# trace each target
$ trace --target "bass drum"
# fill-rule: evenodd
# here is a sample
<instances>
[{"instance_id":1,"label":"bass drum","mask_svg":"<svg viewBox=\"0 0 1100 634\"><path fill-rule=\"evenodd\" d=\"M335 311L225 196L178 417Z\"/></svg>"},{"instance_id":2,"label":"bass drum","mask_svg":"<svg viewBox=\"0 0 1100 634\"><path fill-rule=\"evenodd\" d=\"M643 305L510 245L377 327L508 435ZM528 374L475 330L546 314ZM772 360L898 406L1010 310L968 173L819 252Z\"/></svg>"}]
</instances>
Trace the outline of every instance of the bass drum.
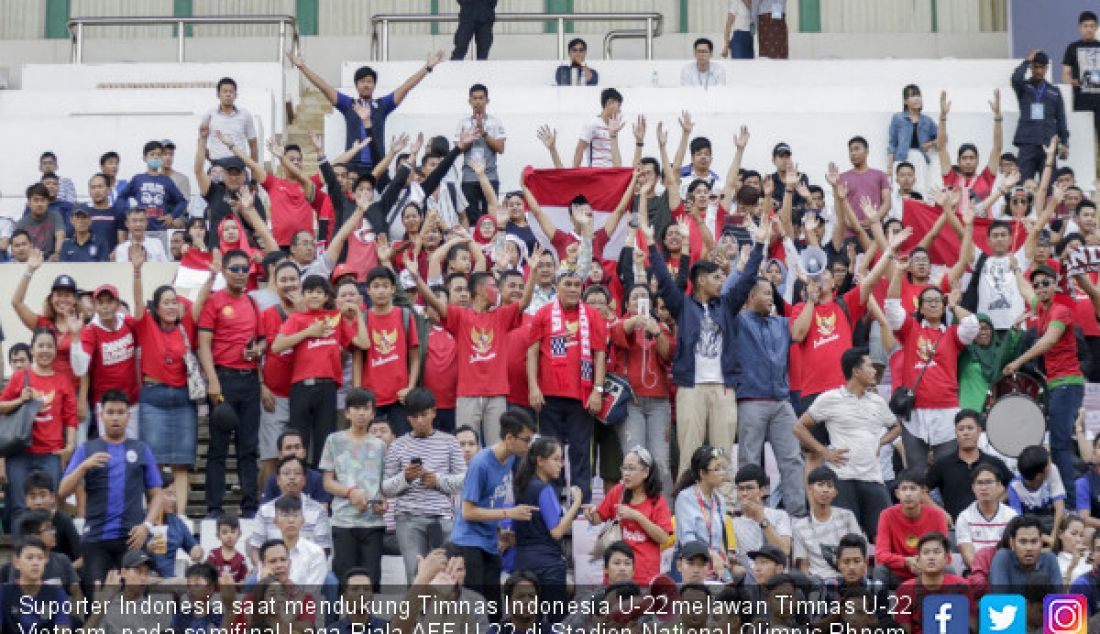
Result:
<instances>
[{"instance_id":1,"label":"bass drum","mask_svg":"<svg viewBox=\"0 0 1100 634\"><path fill-rule=\"evenodd\" d=\"M1030 396L1020 393L1011 393L997 399L987 411L986 416L985 431L990 444L999 452L1008 457L1017 458L1025 447L1042 444L1047 430L1046 419L1042 407Z\"/></svg>"}]
</instances>

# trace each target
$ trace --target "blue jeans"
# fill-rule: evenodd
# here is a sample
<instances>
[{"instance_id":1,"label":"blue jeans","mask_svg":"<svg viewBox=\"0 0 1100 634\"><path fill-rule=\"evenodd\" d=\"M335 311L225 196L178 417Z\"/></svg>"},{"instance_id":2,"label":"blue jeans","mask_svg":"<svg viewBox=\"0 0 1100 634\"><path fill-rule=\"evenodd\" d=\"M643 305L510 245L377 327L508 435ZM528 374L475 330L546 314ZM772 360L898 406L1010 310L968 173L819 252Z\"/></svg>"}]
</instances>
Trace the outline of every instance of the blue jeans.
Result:
<instances>
[{"instance_id":1,"label":"blue jeans","mask_svg":"<svg viewBox=\"0 0 1100 634\"><path fill-rule=\"evenodd\" d=\"M8 481L8 486L6 492L7 505L9 509L10 526L7 527L10 534L15 534L22 513L26 508L24 489L24 483L30 473L37 470L43 471L51 477L55 492L59 484L61 475L61 468L60 457L52 454L32 454L25 451L6 458L6 470Z\"/></svg>"},{"instance_id":2,"label":"blue jeans","mask_svg":"<svg viewBox=\"0 0 1100 634\"><path fill-rule=\"evenodd\" d=\"M1075 508L1075 496L1073 460L1074 456L1074 424L1083 401L1084 385L1066 385L1049 390L1049 405L1048 420L1052 461L1057 468L1064 484L1067 495L1066 508Z\"/></svg>"},{"instance_id":3,"label":"blue jeans","mask_svg":"<svg viewBox=\"0 0 1100 634\"><path fill-rule=\"evenodd\" d=\"M754 52L754 39L751 31L735 31L733 33L730 44L730 55L731 59L753 59L755 55Z\"/></svg>"}]
</instances>

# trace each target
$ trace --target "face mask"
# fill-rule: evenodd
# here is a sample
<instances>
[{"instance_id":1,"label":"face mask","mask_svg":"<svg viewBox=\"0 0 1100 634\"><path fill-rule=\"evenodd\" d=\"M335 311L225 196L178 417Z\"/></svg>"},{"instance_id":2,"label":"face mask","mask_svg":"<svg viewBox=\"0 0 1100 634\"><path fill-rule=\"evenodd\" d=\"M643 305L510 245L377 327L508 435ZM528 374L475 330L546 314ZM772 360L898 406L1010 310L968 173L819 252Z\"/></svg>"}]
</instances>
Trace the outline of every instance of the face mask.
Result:
<instances>
[{"instance_id":1,"label":"face mask","mask_svg":"<svg viewBox=\"0 0 1100 634\"><path fill-rule=\"evenodd\" d=\"M147 160L147 166L152 170L160 170L162 166L162 160L154 158Z\"/></svg>"}]
</instances>

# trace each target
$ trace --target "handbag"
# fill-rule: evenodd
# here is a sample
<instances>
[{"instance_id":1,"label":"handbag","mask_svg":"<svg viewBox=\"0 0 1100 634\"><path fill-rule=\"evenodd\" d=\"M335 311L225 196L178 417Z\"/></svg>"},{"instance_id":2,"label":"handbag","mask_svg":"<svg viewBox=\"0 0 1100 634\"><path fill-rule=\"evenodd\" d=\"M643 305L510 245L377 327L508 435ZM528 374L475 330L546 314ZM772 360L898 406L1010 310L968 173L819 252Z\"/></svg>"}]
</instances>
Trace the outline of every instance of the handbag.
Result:
<instances>
[{"instance_id":1,"label":"handbag","mask_svg":"<svg viewBox=\"0 0 1100 634\"><path fill-rule=\"evenodd\" d=\"M627 403L634 399L634 392L626 377L608 372L605 379L603 399L601 409L595 419L607 425L616 425L627 417Z\"/></svg>"},{"instance_id":2,"label":"handbag","mask_svg":"<svg viewBox=\"0 0 1100 634\"><path fill-rule=\"evenodd\" d=\"M922 369L917 378L912 388L901 386L891 394L889 402L889 408L900 420L909 421L915 402L915 391L918 387L925 373L930 366L940 343L948 331L950 327L945 325L945 329L940 335L932 349L929 356L929 360Z\"/></svg>"},{"instance_id":3,"label":"handbag","mask_svg":"<svg viewBox=\"0 0 1100 634\"><path fill-rule=\"evenodd\" d=\"M597 537L590 554L591 561L598 561L603 559L604 554L609 547L614 543L622 540L622 529L618 519L612 519L604 524Z\"/></svg>"},{"instance_id":4,"label":"handbag","mask_svg":"<svg viewBox=\"0 0 1100 634\"><path fill-rule=\"evenodd\" d=\"M196 356L192 350L186 330L182 323L176 324L180 330L183 340L185 348L184 359L186 370L188 391L190 400L195 401L204 401L207 397L207 384Z\"/></svg>"},{"instance_id":5,"label":"handbag","mask_svg":"<svg viewBox=\"0 0 1100 634\"><path fill-rule=\"evenodd\" d=\"M0 416L0 457L7 458L31 448L33 427L36 415L40 411L42 403L37 399L31 399L9 414ZM24 370L24 388L30 387L29 378L30 368Z\"/></svg>"}]
</instances>

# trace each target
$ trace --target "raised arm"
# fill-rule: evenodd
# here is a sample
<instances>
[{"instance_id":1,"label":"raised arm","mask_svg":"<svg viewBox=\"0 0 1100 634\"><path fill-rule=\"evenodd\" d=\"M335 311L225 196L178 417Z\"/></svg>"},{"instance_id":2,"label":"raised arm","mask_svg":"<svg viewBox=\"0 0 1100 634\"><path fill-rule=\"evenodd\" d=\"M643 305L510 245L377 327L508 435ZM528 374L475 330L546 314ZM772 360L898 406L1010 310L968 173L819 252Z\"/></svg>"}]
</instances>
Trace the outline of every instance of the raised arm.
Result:
<instances>
[{"instance_id":1,"label":"raised arm","mask_svg":"<svg viewBox=\"0 0 1100 634\"><path fill-rule=\"evenodd\" d=\"M964 217L964 226L963 239L958 259L948 272L949 283L953 287L958 284L974 259L975 249L973 235L974 231L973 216L973 207L971 206Z\"/></svg>"},{"instance_id":2,"label":"raised arm","mask_svg":"<svg viewBox=\"0 0 1100 634\"><path fill-rule=\"evenodd\" d=\"M325 256L329 262L334 263L338 260L347 239L355 229L359 227L370 203L368 199L370 193L362 190L356 193L356 207L352 214L345 219L333 237L325 251Z\"/></svg>"},{"instance_id":3,"label":"raised arm","mask_svg":"<svg viewBox=\"0 0 1100 634\"><path fill-rule=\"evenodd\" d=\"M1046 157L1043 169L1041 173L1039 187L1036 193L1034 202L1035 208L1041 212L1045 207L1047 193L1051 182L1054 164L1054 159L1059 143L1059 137L1055 134L1051 139L1049 145L1044 146Z\"/></svg>"},{"instance_id":4,"label":"raised arm","mask_svg":"<svg viewBox=\"0 0 1100 634\"><path fill-rule=\"evenodd\" d=\"M419 84L442 61L444 55L442 49L428 55L425 65L412 75L394 91L393 96L395 105L400 105L411 90Z\"/></svg>"},{"instance_id":5,"label":"raised arm","mask_svg":"<svg viewBox=\"0 0 1100 634\"><path fill-rule=\"evenodd\" d=\"M549 217L542 209L526 184L525 180L521 180L521 185L525 200L530 210L530 212L548 239L552 240L557 228Z\"/></svg>"},{"instance_id":6,"label":"raised arm","mask_svg":"<svg viewBox=\"0 0 1100 634\"><path fill-rule=\"evenodd\" d=\"M609 215L602 228L609 237L614 234L624 214L632 201L636 185L641 175L641 168L635 166L631 179L620 200L616 207Z\"/></svg>"},{"instance_id":7,"label":"raised arm","mask_svg":"<svg viewBox=\"0 0 1100 634\"><path fill-rule=\"evenodd\" d=\"M669 210L675 209L680 206L681 200L679 189L679 168L669 161L667 153L667 132L664 128L663 122L659 122L657 128L657 134L663 178L669 202ZM677 156L682 156L682 146L677 152ZM682 138L681 146L685 145Z\"/></svg>"},{"instance_id":8,"label":"raised arm","mask_svg":"<svg viewBox=\"0 0 1100 634\"><path fill-rule=\"evenodd\" d=\"M200 195L205 196L210 188L211 182L205 168L207 142L209 135L209 126L205 119L200 125L199 128L193 167L194 172L198 186L198 191Z\"/></svg>"},{"instance_id":9,"label":"raised arm","mask_svg":"<svg viewBox=\"0 0 1100 634\"><path fill-rule=\"evenodd\" d=\"M336 89L306 65L303 58L298 54L292 51L288 51L286 55L291 64L298 68L302 73L314 86L320 90L325 97L331 104L336 105L338 98L338 93Z\"/></svg>"},{"instance_id":10,"label":"raised arm","mask_svg":"<svg viewBox=\"0 0 1100 634\"><path fill-rule=\"evenodd\" d=\"M901 231L896 233L889 241L888 247L868 273L860 282L859 286L861 303L866 305L873 294L874 288L886 272L894 259L896 251L912 235L912 227L907 227Z\"/></svg>"},{"instance_id":11,"label":"raised arm","mask_svg":"<svg viewBox=\"0 0 1100 634\"><path fill-rule=\"evenodd\" d=\"M474 130L466 130L448 153L439 163L425 178L420 184L426 198L433 194L450 171L458 156L467 150L476 138ZM496 193L489 186L492 193L492 201L496 201ZM483 192L488 197L489 192L485 191L483 186Z\"/></svg>"},{"instance_id":12,"label":"raised arm","mask_svg":"<svg viewBox=\"0 0 1100 634\"><path fill-rule=\"evenodd\" d=\"M745 149L749 140L750 136L747 126L742 125L737 136L735 138L735 145L736 149L735 156L728 171L720 199L727 208L731 208L733 203L733 198L736 192ZM795 168L796 185L797 183L797 168Z\"/></svg>"},{"instance_id":13,"label":"raised arm","mask_svg":"<svg viewBox=\"0 0 1100 634\"><path fill-rule=\"evenodd\" d=\"M802 342L809 331L813 320L813 314L820 290L816 281L809 279L806 284L806 301L804 306L798 317L790 322L789 328L792 341L798 343Z\"/></svg>"},{"instance_id":14,"label":"raised arm","mask_svg":"<svg viewBox=\"0 0 1100 634\"><path fill-rule=\"evenodd\" d=\"M608 122L612 159L612 167L622 167L621 151L618 138L619 133L625 126L625 122L621 114L618 114Z\"/></svg>"},{"instance_id":15,"label":"raised arm","mask_svg":"<svg viewBox=\"0 0 1100 634\"><path fill-rule=\"evenodd\" d=\"M255 161L250 154L240 147L234 144L232 138L224 134L220 130L215 132L217 139L231 151L234 155L242 160L250 171L255 182L260 183L266 180L267 173L262 166Z\"/></svg>"},{"instance_id":16,"label":"raised arm","mask_svg":"<svg viewBox=\"0 0 1100 634\"><path fill-rule=\"evenodd\" d=\"M145 305L143 293L142 274L142 266L145 260L143 251L139 250L139 252L131 253L131 262L133 270L132 281L133 302L132 311L134 319L139 321L143 318L145 311Z\"/></svg>"},{"instance_id":17,"label":"raised arm","mask_svg":"<svg viewBox=\"0 0 1100 634\"><path fill-rule=\"evenodd\" d=\"M1072 277L1078 286L1078 288L1087 294L1093 306L1093 311L1096 315L1100 315L1100 289L1091 280L1090 276L1086 274L1083 274Z\"/></svg>"},{"instance_id":18,"label":"raised arm","mask_svg":"<svg viewBox=\"0 0 1100 634\"><path fill-rule=\"evenodd\" d=\"M639 246L643 248L648 248L650 267L658 282L658 293L665 300L666 306L673 317L678 319L682 311L685 299L683 294L679 289L667 268L664 258L654 241L654 231L649 224L640 222L639 227L644 238L644 244Z\"/></svg>"},{"instance_id":19,"label":"raised arm","mask_svg":"<svg viewBox=\"0 0 1100 634\"><path fill-rule=\"evenodd\" d=\"M993 142L986 168L992 173L996 174L999 168L1000 157L1002 153L1003 145L1003 118L1001 110L1001 97L999 88L994 90L993 98L989 103L993 116Z\"/></svg>"},{"instance_id":20,"label":"raised arm","mask_svg":"<svg viewBox=\"0 0 1100 634\"><path fill-rule=\"evenodd\" d=\"M1032 226L1028 227L1028 235L1024 245L1025 251L1025 255L1029 261L1034 260L1038 245L1038 239L1040 234L1050 221L1056 209L1063 201L1067 192L1068 187L1056 186L1053 189L1050 201L1043 208L1037 221Z\"/></svg>"},{"instance_id":21,"label":"raised arm","mask_svg":"<svg viewBox=\"0 0 1100 634\"><path fill-rule=\"evenodd\" d=\"M12 307L25 327L33 331L37 326L39 314L26 305L25 300L29 284L35 273L44 261L43 254L37 249L33 249L28 259L26 269L20 277L11 300Z\"/></svg>"},{"instance_id":22,"label":"raised arm","mask_svg":"<svg viewBox=\"0 0 1100 634\"><path fill-rule=\"evenodd\" d=\"M1030 310L1034 302L1035 298L1035 291L1031 284L1024 276L1024 272L1019 266L1017 259L1011 256L1009 259L1011 269L1014 275L1018 289L1026 305Z\"/></svg>"},{"instance_id":23,"label":"raised arm","mask_svg":"<svg viewBox=\"0 0 1100 634\"><path fill-rule=\"evenodd\" d=\"M551 128L547 125L543 125L537 130L537 135L539 139L547 149L550 154L554 168L560 169L564 167L556 143L556 130Z\"/></svg>"},{"instance_id":24,"label":"raised arm","mask_svg":"<svg viewBox=\"0 0 1100 634\"><path fill-rule=\"evenodd\" d=\"M308 201L312 202L316 193L314 183L296 166L287 159L284 146L280 143L276 137L272 137L267 144L269 152L278 159L285 172L290 178L299 183L303 191L306 195Z\"/></svg>"},{"instance_id":25,"label":"raised arm","mask_svg":"<svg viewBox=\"0 0 1100 634\"><path fill-rule=\"evenodd\" d=\"M951 159L948 150L948 130L947 126L948 116L950 110L951 102L947 100L947 95L946 91L941 91L940 98L939 128L937 136L936 145L939 156L940 163L941 175L945 177L950 174L953 168Z\"/></svg>"},{"instance_id":26,"label":"raised arm","mask_svg":"<svg viewBox=\"0 0 1100 634\"><path fill-rule=\"evenodd\" d=\"M279 246L267 224L259 214L255 206L255 198L247 188L242 188L239 194L241 205L241 210L242 217L252 228L262 249L267 253L281 250Z\"/></svg>"}]
</instances>

